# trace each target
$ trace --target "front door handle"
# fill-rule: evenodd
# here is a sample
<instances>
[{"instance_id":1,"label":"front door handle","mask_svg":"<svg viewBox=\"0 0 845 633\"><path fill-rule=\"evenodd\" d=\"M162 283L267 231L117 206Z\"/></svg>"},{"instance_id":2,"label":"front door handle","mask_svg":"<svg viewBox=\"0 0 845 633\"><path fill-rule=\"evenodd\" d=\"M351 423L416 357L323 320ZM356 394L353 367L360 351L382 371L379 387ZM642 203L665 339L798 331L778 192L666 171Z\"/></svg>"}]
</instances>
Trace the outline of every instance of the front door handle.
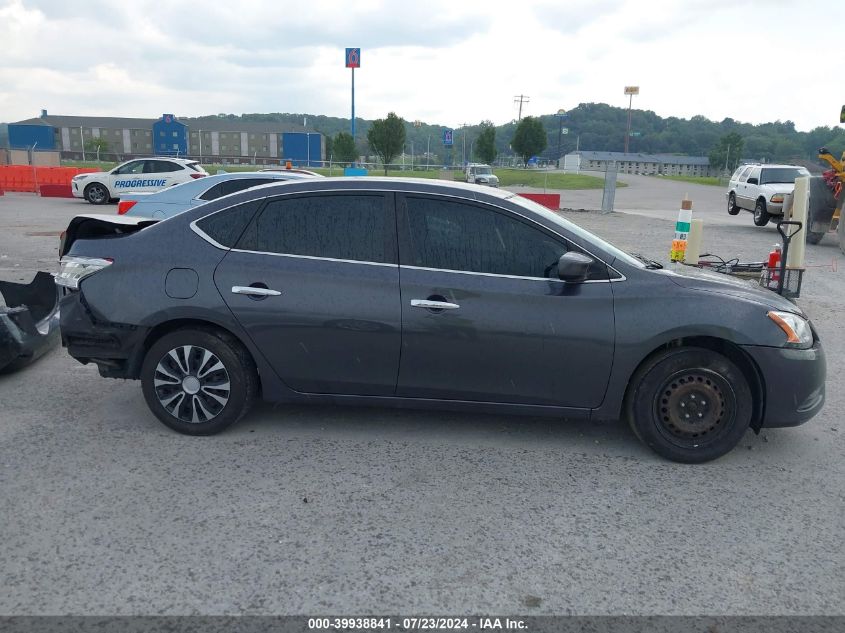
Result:
<instances>
[{"instance_id":1,"label":"front door handle","mask_svg":"<svg viewBox=\"0 0 845 633\"><path fill-rule=\"evenodd\" d=\"M251 286L232 286L231 292L235 294L240 294L265 297L268 296L280 296L282 292L266 288Z\"/></svg>"},{"instance_id":2,"label":"front door handle","mask_svg":"<svg viewBox=\"0 0 845 633\"><path fill-rule=\"evenodd\" d=\"M428 309L441 310L452 310L461 308L459 304L442 301L413 299L415 300L411 300L411 306Z\"/></svg>"}]
</instances>

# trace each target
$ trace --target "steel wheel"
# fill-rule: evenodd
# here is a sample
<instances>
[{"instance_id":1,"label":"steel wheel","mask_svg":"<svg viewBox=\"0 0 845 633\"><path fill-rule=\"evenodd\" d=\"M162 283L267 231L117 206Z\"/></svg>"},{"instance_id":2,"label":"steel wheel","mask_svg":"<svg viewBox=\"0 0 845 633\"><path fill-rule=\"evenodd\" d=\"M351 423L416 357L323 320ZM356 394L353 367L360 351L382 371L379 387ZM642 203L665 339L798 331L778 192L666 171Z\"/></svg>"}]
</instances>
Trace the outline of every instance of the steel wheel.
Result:
<instances>
[{"instance_id":1,"label":"steel wheel","mask_svg":"<svg viewBox=\"0 0 845 633\"><path fill-rule=\"evenodd\" d=\"M184 345L170 350L159 361L155 369L154 384L155 394L162 407L174 417L184 422L195 424L207 422L213 419L222 412L229 400L231 389L231 385L228 372L219 358L209 350L199 346Z\"/></svg>"},{"instance_id":2,"label":"steel wheel","mask_svg":"<svg viewBox=\"0 0 845 633\"><path fill-rule=\"evenodd\" d=\"M638 438L662 456L682 463L701 463L720 457L735 447L751 424L754 398L749 382L738 366L725 356L713 350L695 347L673 347L656 353L644 361L631 378L626 408L629 424Z\"/></svg>"},{"instance_id":3,"label":"steel wheel","mask_svg":"<svg viewBox=\"0 0 845 633\"><path fill-rule=\"evenodd\" d=\"M107 189L102 185L98 183L91 183L85 190L85 198L91 203L97 205L105 204L109 199L109 195Z\"/></svg>"},{"instance_id":4,"label":"steel wheel","mask_svg":"<svg viewBox=\"0 0 845 633\"><path fill-rule=\"evenodd\" d=\"M717 440L726 428L728 428L736 412L736 396L730 384L720 375L713 371L705 369L696 369L678 372L666 380L654 401L655 419L659 421L658 429L665 438L676 445L686 448L696 448Z\"/></svg>"}]
</instances>

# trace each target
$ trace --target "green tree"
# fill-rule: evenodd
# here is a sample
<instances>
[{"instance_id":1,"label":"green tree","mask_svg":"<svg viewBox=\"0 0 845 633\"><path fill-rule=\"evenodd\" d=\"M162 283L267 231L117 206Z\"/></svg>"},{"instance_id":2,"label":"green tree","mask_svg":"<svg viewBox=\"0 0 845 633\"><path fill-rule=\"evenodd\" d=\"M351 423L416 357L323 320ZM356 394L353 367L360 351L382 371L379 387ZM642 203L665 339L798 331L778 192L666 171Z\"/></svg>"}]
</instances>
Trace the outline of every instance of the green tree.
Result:
<instances>
[{"instance_id":1,"label":"green tree","mask_svg":"<svg viewBox=\"0 0 845 633\"><path fill-rule=\"evenodd\" d=\"M328 134L322 134L325 142L325 157L332 157L334 150L334 140L332 136Z\"/></svg>"},{"instance_id":2,"label":"green tree","mask_svg":"<svg viewBox=\"0 0 845 633\"><path fill-rule=\"evenodd\" d=\"M525 165L531 157L540 154L547 146L547 134L540 120L530 116L526 116L518 124L511 143L512 148L522 159Z\"/></svg>"},{"instance_id":3,"label":"green tree","mask_svg":"<svg viewBox=\"0 0 845 633\"><path fill-rule=\"evenodd\" d=\"M404 120L391 111L385 119L378 119L374 121L367 133L367 139L371 148L381 160L384 166L385 175L387 175L389 162L401 153L405 142L406 134Z\"/></svg>"},{"instance_id":4,"label":"green tree","mask_svg":"<svg viewBox=\"0 0 845 633\"><path fill-rule=\"evenodd\" d=\"M733 171L738 165L743 151L744 143L742 136L736 132L730 132L720 138L716 145L711 150L709 156L709 160L711 167L718 169L723 169L726 167L728 171Z\"/></svg>"},{"instance_id":5,"label":"green tree","mask_svg":"<svg viewBox=\"0 0 845 633\"><path fill-rule=\"evenodd\" d=\"M481 132L475 144L475 151L481 160L485 163L492 164L496 157L497 153L495 143L496 129L491 121L483 121L481 124Z\"/></svg>"},{"instance_id":6,"label":"green tree","mask_svg":"<svg viewBox=\"0 0 845 633\"><path fill-rule=\"evenodd\" d=\"M356 146L353 138L350 133L344 132L339 132L335 137L333 142L334 154L334 160L345 163L351 163L356 161L358 156Z\"/></svg>"},{"instance_id":7,"label":"green tree","mask_svg":"<svg viewBox=\"0 0 845 633\"><path fill-rule=\"evenodd\" d=\"M108 150L108 143L105 139L97 137L92 137L84 141L84 147L85 151L96 155L105 154Z\"/></svg>"}]
</instances>

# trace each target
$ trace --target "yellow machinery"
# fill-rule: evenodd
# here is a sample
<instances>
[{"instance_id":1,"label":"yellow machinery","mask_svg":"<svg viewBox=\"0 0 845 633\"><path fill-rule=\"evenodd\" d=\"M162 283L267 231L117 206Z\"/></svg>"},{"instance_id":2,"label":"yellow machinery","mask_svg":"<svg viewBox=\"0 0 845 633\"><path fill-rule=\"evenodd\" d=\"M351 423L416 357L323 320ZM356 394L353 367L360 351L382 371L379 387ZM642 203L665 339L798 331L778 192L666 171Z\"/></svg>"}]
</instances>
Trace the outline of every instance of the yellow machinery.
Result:
<instances>
[{"instance_id":1,"label":"yellow machinery","mask_svg":"<svg viewBox=\"0 0 845 633\"><path fill-rule=\"evenodd\" d=\"M840 248L845 254L845 223L839 222L845 197L842 192L845 187L845 152L838 160L827 148L820 148L818 158L828 163L832 169L825 172L815 188L822 195L814 196L815 191L811 191L811 206L809 216L810 229L807 235L808 240L812 243L817 242L825 232L836 230L838 234ZM811 236L818 236L818 240L812 240ZM821 189L822 181L827 192Z\"/></svg>"}]
</instances>

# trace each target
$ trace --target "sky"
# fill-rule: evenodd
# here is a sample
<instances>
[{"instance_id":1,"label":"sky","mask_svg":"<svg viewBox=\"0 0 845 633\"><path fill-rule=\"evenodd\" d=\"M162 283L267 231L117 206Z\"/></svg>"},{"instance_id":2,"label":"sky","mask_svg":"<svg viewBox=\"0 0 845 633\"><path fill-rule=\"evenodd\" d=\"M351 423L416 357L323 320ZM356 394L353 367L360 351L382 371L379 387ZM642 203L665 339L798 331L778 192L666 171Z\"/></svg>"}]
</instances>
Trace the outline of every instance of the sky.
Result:
<instances>
[{"instance_id":1,"label":"sky","mask_svg":"<svg viewBox=\"0 0 845 633\"><path fill-rule=\"evenodd\" d=\"M834 15L829 2L784 0L525 0L504 2L467 0L362 0L346 1L253 0L180 2L89 0L0 0L0 121L15 121L37 116L43 108L56 115L93 115L155 118L166 112L180 116L256 112L297 112L350 117L352 72L344 67L344 47L361 47L361 67L355 71L356 116L369 119L380 118L392 110L407 120L451 126L490 120L499 125L517 118L516 94L528 96L522 115L550 114L589 101L627 107L624 86L640 86L632 107L684 118L699 115L718 121L728 117L744 122L793 121L799 130L838 124L839 109L845 101L845 84L835 69L836 29L828 26Z\"/></svg>"}]
</instances>

